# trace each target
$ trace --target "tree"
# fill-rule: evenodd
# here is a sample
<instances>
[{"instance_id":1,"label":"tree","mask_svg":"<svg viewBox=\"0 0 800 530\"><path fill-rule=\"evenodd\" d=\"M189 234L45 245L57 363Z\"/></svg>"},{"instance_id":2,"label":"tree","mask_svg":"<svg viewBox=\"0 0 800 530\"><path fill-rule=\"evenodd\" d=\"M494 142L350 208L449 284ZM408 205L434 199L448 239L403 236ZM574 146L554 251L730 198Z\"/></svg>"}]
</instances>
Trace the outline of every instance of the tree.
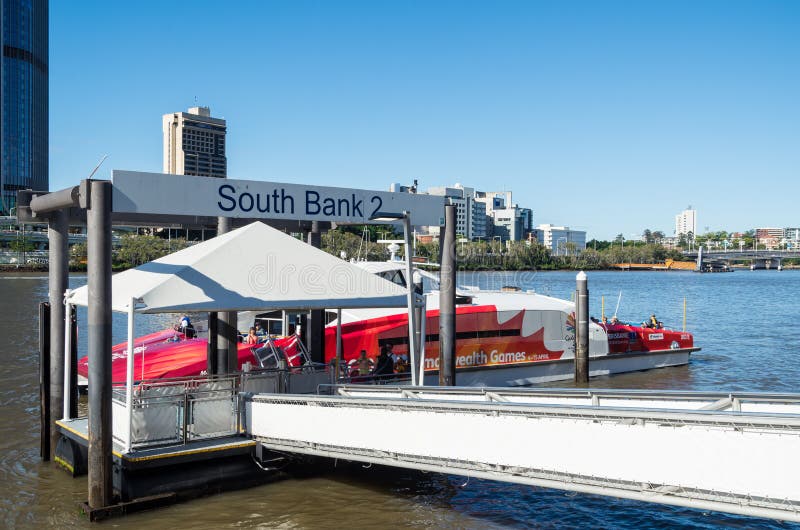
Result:
<instances>
[{"instance_id":1,"label":"tree","mask_svg":"<svg viewBox=\"0 0 800 530\"><path fill-rule=\"evenodd\" d=\"M141 236L133 234L125 234L120 239L120 246L116 252L116 258L117 264L126 267L135 267L148 262L162 257L167 254L184 248L188 245L185 239L174 239L170 241L156 236Z\"/></svg>"},{"instance_id":2,"label":"tree","mask_svg":"<svg viewBox=\"0 0 800 530\"><path fill-rule=\"evenodd\" d=\"M69 249L69 255L70 265L74 267L79 267L83 265L87 262L88 250L87 242L82 242L72 245Z\"/></svg>"},{"instance_id":3,"label":"tree","mask_svg":"<svg viewBox=\"0 0 800 530\"><path fill-rule=\"evenodd\" d=\"M606 249L610 247L612 243L608 241L600 241L593 239L586 243L586 249L592 249L597 251L601 251Z\"/></svg>"},{"instance_id":4,"label":"tree","mask_svg":"<svg viewBox=\"0 0 800 530\"><path fill-rule=\"evenodd\" d=\"M645 242L645 243L650 244L648 243L653 243L653 235L650 229L645 229L643 232L643 238Z\"/></svg>"},{"instance_id":5,"label":"tree","mask_svg":"<svg viewBox=\"0 0 800 530\"><path fill-rule=\"evenodd\" d=\"M30 241L23 238L24 239L17 239L13 240L8 243L8 247L11 251L16 252L29 252L34 250L35 248L34 244Z\"/></svg>"},{"instance_id":6,"label":"tree","mask_svg":"<svg viewBox=\"0 0 800 530\"><path fill-rule=\"evenodd\" d=\"M660 244L665 237L664 233L661 231L655 231L652 233L653 241L654 243L659 244Z\"/></svg>"}]
</instances>

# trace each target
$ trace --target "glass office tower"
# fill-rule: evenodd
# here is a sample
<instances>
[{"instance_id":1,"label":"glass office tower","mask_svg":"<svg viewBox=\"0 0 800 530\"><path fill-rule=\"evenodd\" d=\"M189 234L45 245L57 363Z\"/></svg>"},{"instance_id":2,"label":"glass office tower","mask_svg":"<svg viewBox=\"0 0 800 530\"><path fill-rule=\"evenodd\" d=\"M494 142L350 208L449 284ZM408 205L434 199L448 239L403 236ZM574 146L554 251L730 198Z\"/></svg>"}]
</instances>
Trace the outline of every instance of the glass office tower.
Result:
<instances>
[{"instance_id":1,"label":"glass office tower","mask_svg":"<svg viewBox=\"0 0 800 530\"><path fill-rule=\"evenodd\" d=\"M48 0L0 0L0 23L2 27L2 55L0 59L0 178L0 208L2 215L8 215L16 205L16 191L22 189L49 190L48 163Z\"/></svg>"}]
</instances>

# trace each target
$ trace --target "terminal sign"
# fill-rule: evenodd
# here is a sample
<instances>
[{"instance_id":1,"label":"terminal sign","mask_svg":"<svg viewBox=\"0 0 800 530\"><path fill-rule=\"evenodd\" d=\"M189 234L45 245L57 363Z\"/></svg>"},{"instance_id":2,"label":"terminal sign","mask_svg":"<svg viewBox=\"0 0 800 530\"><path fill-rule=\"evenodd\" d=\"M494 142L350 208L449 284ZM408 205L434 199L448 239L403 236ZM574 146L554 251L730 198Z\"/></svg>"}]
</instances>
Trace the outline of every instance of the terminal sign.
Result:
<instances>
[{"instance_id":1,"label":"terminal sign","mask_svg":"<svg viewBox=\"0 0 800 530\"><path fill-rule=\"evenodd\" d=\"M326 221L342 223L366 223L380 214L409 212L413 225L442 225L444 198L439 196L397 193L334 187L176 175L113 170L113 208L114 212L200 216L219 216L239 218L262 218L266 219Z\"/></svg>"}]
</instances>

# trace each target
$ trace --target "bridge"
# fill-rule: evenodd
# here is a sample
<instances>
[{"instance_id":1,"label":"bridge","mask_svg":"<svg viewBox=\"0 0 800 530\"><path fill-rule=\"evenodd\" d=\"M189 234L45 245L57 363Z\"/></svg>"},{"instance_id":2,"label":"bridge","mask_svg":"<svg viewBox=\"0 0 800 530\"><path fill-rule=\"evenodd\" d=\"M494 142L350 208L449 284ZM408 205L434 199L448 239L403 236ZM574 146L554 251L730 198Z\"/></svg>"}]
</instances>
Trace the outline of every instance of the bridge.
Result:
<instances>
[{"instance_id":1,"label":"bridge","mask_svg":"<svg viewBox=\"0 0 800 530\"><path fill-rule=\"evenodd\" d=\"M700 255L703 263L710 262L724 262L729 264L735 261L751 261L751 269L782 269L782 260L788 258L800 259L800 249L796 250L745 250L711 251L702 249L701 251L684 251L683 255L697 260Z\"/></svg>"},{"instance_id":2,"label":"bridge","mask_svg":"<svg viewBox=\"0 0 800 530\"><path fill-rule=\"evenodd\" d=\"M361 386L332 387L335 395L251 395L245 401L242 424L246 433L264 449L482 478L601 495L800 522L800 458L800 395L694 393L638 391L526 390L491 388L387 387Z\"/></svg>"}]
</instances>

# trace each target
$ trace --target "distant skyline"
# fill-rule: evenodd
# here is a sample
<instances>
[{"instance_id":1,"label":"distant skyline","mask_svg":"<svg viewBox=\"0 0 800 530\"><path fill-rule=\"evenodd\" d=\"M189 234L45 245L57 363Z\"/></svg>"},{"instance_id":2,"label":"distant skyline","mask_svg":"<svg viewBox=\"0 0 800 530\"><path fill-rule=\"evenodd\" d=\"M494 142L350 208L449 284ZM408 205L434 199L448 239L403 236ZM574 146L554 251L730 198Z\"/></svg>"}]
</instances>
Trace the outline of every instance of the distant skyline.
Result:
<instances>
[{"instance_id":1,"label":"distant skyline","mask_svg":"<svg viewBox=\"0 0 800 530\"><path fill-rule=\"evenodd\" d=\"M675 215L691 203L698 212L698 230L746 230L758 226L800 226L796 189L800 166L800 1L542 2L524 1L346 2L271 1L224 4L202 1L117 3L93 1L52 3L50 9L50 189L59 189L84 179L104 154L110 156L96 176L108 179L111 169L162 171L161 115L201 104L228 121L228 177L384 189L392 182L419 180L421 189L458 182L481 189L512 189L517 203L533 210L535 224L550 223L588 231L588 238L612 239L620 232L629 240L647 228L672 235Z\"/></svg>"}]
</instances>

